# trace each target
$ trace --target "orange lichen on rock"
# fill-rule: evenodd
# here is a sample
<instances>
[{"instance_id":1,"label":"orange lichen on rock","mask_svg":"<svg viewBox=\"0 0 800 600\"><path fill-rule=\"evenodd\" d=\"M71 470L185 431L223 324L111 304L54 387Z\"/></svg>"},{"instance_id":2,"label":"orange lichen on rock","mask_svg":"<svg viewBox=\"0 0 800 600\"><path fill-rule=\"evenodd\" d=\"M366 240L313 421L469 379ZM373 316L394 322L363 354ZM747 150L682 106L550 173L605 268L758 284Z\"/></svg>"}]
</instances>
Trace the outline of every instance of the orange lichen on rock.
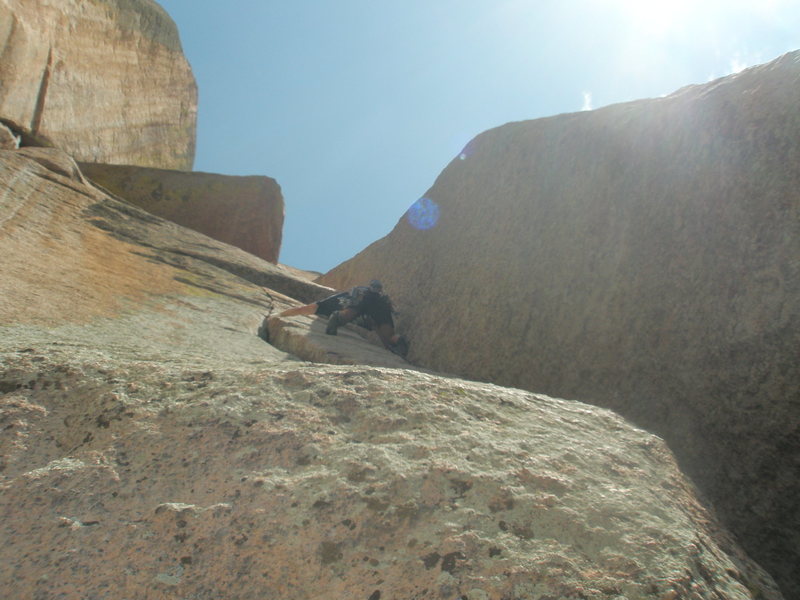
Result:
<instances>
[{"instance_id":1,"label":"orange lichen on rock","mask_svg":"<svg viewBox=\"0 0 800 600\"><path fill-rule=\"evenodd\" d=\"M96 227L86 226L86 221L93 219L87 209L102 198L92 188L48 169L28 158L13 152L1 152L0 157L0 252L3 264L0 280L0 321L5 323L58 325L67 322L83 322L99 316L109 316L124 309L126 301L140 305L148 296L180 291L185 286L174 279L175 269L165 264L151 261L141 253L141 248L114 237L108 232Z\"/></svg>"}]
</instances>

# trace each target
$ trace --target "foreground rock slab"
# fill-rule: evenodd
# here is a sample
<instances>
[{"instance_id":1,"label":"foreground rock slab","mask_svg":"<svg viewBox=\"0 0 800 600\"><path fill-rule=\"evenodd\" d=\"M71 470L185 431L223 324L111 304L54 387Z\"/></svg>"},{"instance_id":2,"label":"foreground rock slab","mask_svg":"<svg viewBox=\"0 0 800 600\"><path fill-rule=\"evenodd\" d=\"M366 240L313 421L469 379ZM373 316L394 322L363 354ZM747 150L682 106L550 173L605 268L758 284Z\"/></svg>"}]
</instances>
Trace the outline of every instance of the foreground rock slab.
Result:
<instances>
[{"instance_id":1,"label":"foreground rock slab","mask_svg":"<svg viewBox=\"0 0 800 600\"><path fill-rule=\"evenodd\" d=\"M481 600L582 597L588 599L781 599L776 585L704 508L663 442L607 410L532 393L397 368L313 364L266 343L259 335L265 316L330 292L263 260L110 197L89 184L66 155L0 152L0 255L4 258L0 297L0 588L10 598L363 598L465 598ZM343 334L334 340L348 353L367 341Z\"/></svg>"},{"instance_id":2,"label":"foreground rock slab","mask_svg":"<svg viewBox=\"0 0 800 600\"><path fill-rule=\"evenodd\" d=\"M523 392L403 371L365 367L211 368L201 363L170 366L108 360L80 363L33 347L5 353L3 374L4 464L0 494L4 546L0 550L0 579L13 598L47 591L50 595L158 598L171 594L234 598L568 598L780 598L771 582L712 521L661 441L603 410Z\"/></svg>"}]
</instances>

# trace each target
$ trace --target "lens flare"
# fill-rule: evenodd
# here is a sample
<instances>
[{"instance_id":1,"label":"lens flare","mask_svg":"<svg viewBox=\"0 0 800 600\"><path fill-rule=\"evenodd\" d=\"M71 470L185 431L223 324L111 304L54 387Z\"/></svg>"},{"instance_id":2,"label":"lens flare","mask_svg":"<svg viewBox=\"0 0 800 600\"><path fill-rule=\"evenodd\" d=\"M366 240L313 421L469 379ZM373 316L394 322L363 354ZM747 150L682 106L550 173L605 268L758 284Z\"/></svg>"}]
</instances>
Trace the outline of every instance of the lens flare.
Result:
<instances>
[{"instance_id":1,"label":"lens flare","mask_svg":"<svg viewBox=\"0 0 800 600\"><path fill-rule=\"evenodd\" d=\"M435 227L438 222L440 214L440 210L438 204L432 200L426 197L422 197L411 206L406 213L406 217L410 225L419 230L427 230Z\"/></svg>"}]
</instances>

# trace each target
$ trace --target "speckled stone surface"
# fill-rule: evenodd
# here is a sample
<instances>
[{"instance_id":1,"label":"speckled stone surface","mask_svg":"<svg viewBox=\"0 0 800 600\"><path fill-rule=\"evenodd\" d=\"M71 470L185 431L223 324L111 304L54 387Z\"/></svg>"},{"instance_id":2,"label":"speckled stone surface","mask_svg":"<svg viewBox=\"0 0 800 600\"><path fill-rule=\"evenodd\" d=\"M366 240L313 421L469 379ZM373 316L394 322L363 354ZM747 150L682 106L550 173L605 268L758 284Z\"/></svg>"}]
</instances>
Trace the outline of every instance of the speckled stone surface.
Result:
<instances>
[{"instance_id":1,"label":"speckled stone surface","mask_svg":"<svg viewBox=\"0 0 800 600\"><path fill-rule=\"evenodd\" d=\"M4 258L0 297L0 586L8 598L383 599L512 600L554 598L674 600L680 598L781 599L773 580L747 557L704 505L662 441L605 409L509 388L389 366L316 364L266 343L258 331L282 309L330 292L271 264L103 195L50 155L55 171L19 152L0 152L0 255ZM301 349L327 343L368 363L393 355L344 329L341 336L313 336ZM294 319L295 337L316 326L308 319Z\"/></svg>"}]
</instances>

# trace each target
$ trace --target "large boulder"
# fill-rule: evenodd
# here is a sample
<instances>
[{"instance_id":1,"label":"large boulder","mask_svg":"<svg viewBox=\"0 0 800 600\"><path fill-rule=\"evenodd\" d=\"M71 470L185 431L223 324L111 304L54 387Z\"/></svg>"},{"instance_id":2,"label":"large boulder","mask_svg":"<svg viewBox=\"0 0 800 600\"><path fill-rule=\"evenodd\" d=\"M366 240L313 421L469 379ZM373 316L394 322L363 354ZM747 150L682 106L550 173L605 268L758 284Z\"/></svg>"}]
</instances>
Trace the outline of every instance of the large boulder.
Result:
<instances>
[{"instance_id":1,"label":"large boulder","mask_svg":"<svg viewBox=\"0 0 800 600\"><path fill-rule=\"evenodd\" d=\"M115 200L82 181L67 158L0 151L0 253L4 263L0 285L0 537L0 586L9 598L361 598L466 598L470 600L539 598L636 599L718 598L780 600L772 579L748 558L702 503L661 440L604 409L527 392L403 369L312 364L277 349L256 335L264 316L328 291L249 254ZM366 347L366 340L336 336L340 353ZM365 359L386 351L374 346Z\"/></svg>"},{"instance_id":2,"label":"large boulder","mask_svg":"<svg viewBox=\"0 0 800 600\"><path fill-rule=\"evenodd\" d=\"M750 551L779 578L791 597L800 597L800 476L800 419L798 413L800 325L800 51L712 83L685 88L668 97L617 105L598 110L506 125L477 136L441 174L433 186L388 235L319 280L339 289L373 277L381 278L401 311L401 325L412 340L412 358L425 366L488 381L586 401L614 409L667 440L681 462Z\"/></svg>"},{"instance_id":3,"label":"large boulder","mask_svg":"<svg viewBox=\"0 0 800 600\"><path fill-rule=\"evenodd\" d=\"M197 100L196 84L190 67L182 51L176 26L164 10L152 0L122 0L60 1L0 0L0 118L10 123L27 140L55 145L82 160L191 170L194 159Z\"/></svg>"},{"instance_id":4,"label":"large boulder","mask_svg":"<svg viewBox=\"0 0 800 600\"><path fill-rule=\"evenodd\" d=\"M280 251L284 218L284 203L280 188L275 180L264 176L231 176L198 172L187 172L131 166L81 163L81 169L86 176L106 189L149 212L200 232L223 242L236 246L270 262L277 263Z\"/></svg>"}]
</instances>

